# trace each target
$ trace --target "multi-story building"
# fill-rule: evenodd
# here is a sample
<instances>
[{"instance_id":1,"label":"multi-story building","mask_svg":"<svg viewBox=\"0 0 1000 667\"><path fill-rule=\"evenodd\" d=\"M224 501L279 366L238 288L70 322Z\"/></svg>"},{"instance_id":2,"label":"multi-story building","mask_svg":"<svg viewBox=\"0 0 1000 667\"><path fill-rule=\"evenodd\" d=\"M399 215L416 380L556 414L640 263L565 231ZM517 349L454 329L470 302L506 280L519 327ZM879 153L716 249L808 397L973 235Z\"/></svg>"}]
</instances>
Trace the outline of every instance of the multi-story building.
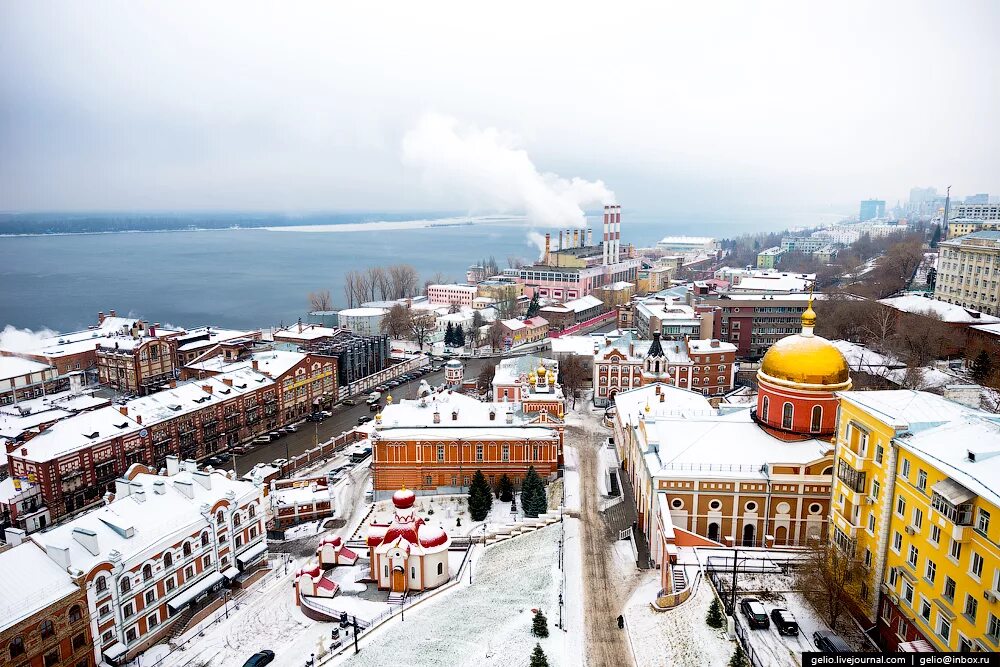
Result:
<instances>
[{"instance_id":1,"label":"multi-story building","mask_svg":"<svg viewBox=\"0 0 1000 667\"><path fill-rule=\"evenodd\" d=\"M824 239L829 243L843 245L850 245L857 241L860 237L861 233L855 229L856 225L846 226L842 225L838 225L828 228L819 230L812 233L812 237Z\"/></svg>"},{"instance_id":2,"label":"multi-story building","mask_svg":"<svg viewBox=\"0 0 1000 667\"><path fill-rule=\"evenodd\" d=\"M906 390L841 392L836 448L836 470L831 517L831 539L836 546L859 560L865 573L860 588L857 611L870 624L877 624L883 648L895 652L900 644L923 640L935 651L998 651L1000 640L1000 524L990 519L1000 513L1000 478L996 464L1000 450L1000 418L925 392Z\"/></svg>"},{"instance_id":3,"label":"multi-story building","mask_svg":"<svg viewBox=\"0 0 1000 667\"><path fill-rule=\"evenodd\" d=\"M634 291L639 294L644 295L655 293L670 286L670 282L677 269L674 265L670 265L658 264L649 266L644 263L638 270ZM594 294L603 300L600 293L595 290ZM620 303L616 303L612 305L623 305Z\"/></svg>"},{"instance_id":4,"label":"multi-story building","mask_svg":"<svg viewBox=\"0 0 1000 667\"><path fill-rule=\"evenodd\" d=\"M249 483L233 480L220 471L199 471L193 462L185 462L183 471L175 457L168 458L166 476L151 474L143 465L133 468L128 478L117 479L114 499L106 506L30 537L61 570L77 572L76 581L84 587L94 645L94 663L125 664L151 645L165 640L175 623L186 623L191 617L186 611L230 583L238 581L267 555L261 489Z\"/></svg>"},{"instance_id":5,"label":"multi-story building","mask_svg":"<svg viewBox=\"0 0 1000 667\"><path fill-rule=\"evenodd\" d=\"M950 205L949 212L949 221L956 218L974 219L987 221L1000 220L1000 203L956 203Z\"/></svg>"},{"instance_id":6,"label":"multi-story building","mask_svg":"<svg viewBox=\"0 0 1000 667\"><path fill-rule=\"evenodd\" d=\"M338 312L338 320L340 325L361 336L377 335L381 333L382 322L389 311L385 308L379 307L364 306L364 307L345 309Z\"/></svg>"},{"instance_id":7,"label":"multi-story building","mask_svg":"<svg viewBox=\"0 0 1000 667\"><path fill-rule=\"evenodd\" d=\"M591 295L576 299L543 307L539 310L539 314L549 322L552 327L559 329L564 329L593 318L605 311L604 303L595 296Z\"/></svg>"},{"instance_id":8,"label":"multi-story building","mask_svg":"<svg viewBox=\"0 0 1000 667\"><path fill-rule=\"evenodd\" d=\"M89 667L99 664L94 658L91 622L85 591L66 570L51 559L33 543L21 543L22 535L16 533L8 536L16 546L0 553L0 663L12 667Z\"/></svg>"},{"instance_id":9,"label":"multi-story building","mask_svg":"<svg viewBox=\"0 0 1000 667\"><path fill-rule=\"evenodd\" d=\"M56 369L49 364L28 359L10 356L0 356L0 406L27 400L58 392L66 388L69 382L68 377L60 377Z\"/></svg>"},{"instance_id":10,"label":"multi-story building","mask_svg":"<svg viewBox=\"0 0 1000 667\"><path fill-rule=\"evenodd\" d=\"M171 380L176 378L175 371L179 374L177 363L177 339L181 332L160 330L159 324L150 325L141 319L127 329L122 329L114 335L103 338L97 343L96 358L99 382L120 392L135 395L143 395L157 391Z\"/></svg>"},{"instance_id":11,"label":"multi-story building","mask_svg":"<svg viewBox=\"0 0 1000 667\"><path fill-rule=\"evenodd\" d=\"M514 319L499 322L504 333L504 347L509 348L542 340L547 336L549 329L549 323L544 317L537 316L522 320Z\"/></svg>"},{"instance_id":12,"label":"multi-story building","mask_svg":"<svg viewBox=\"0 0 1000 667\"><path fill-rule=\"evenodd\" d=\"M757 254L756 263L757 268L766 269L774 269L778 260L785 252L779 245L762 250Z\"/></svg>"},{"instance_id":13,"label":"multi-story building","mask_svg":"<svg viewBox=\"0 0 1000 667\"><path fill-rule=\"evenodd\" d=\"M380 334L369 336L360 336L348 330L338 329L337 334L330 339L300 346L303 351L336 359L337 379L337 387L347 387L352 383L385 370L392 364L391 351L391 342L388 335Z\"/></svg>"},{"instance_id":14,"label":"multi-story building","mask_svg":"<svg viewBox=\"0 0 1000 667\"><path fill-rule=\"evenodd\" d=\"M665 340L679 340L687 337L700 339L711 337L712 323L712 312L699 312L696 308L682 303L676 298L655 296L638 300L633 304L632 323L640 337L650 339L657 331Z\"/></svg>"},{"instance_id":15,"label":"multi-story building","mask_svg":"<svg viewBox=\"0 0 1000 667\"><path fill-rule=\"evenodd\" d=\"M717 251L719 247L718 241L711 237L670 236L664 238L657 242L656 247L662 250L673 253L692 253L696 254L709 253L713 253Z\"/></svg>"},{"instance_id":16,"label":"multi-story building","mask_svg":"<svg viewBox=\"0 0 1000 667\"><path fill-rule=\"evenodd\" d=\"M741 277L730 286L728 292L749 293L782 293L807 292L815 281L816 273L800 273L782 272L771 270L754 270Z\"/></svg>"},{"instance_id":17,"label":"multi-story building","mask_svg":"<svg viewBox=\"0 0 1000 667\"><path fill-rule=\"evenodd\" d=\"M592 295L601 301L606 309L611 309L629 303L636 292L636 284L623 281L593 289ZM666 281L669 283L669 276Z\"/></svg>"},{"instance_id":18,"label":"multi-story building","mask_svg":"<svg viewBox=\"0 0 1000 667\"><path fill-rule=\"evenodd\" d=\"M21 520L31 519L35 527L43 528L52 521L100 502L102 494L114 488L114 481L137 462L159 469L165 466L169 454L191 459L205 458L237 442L243 442L284 422L279 411L278 386L270 377L246 368L237 368L210 378L191 382L122 404L84 412L49 424L40 424L35 437L6 445L11 474L39 487L38 507Z\"/></svg>"},{"instance_id":19,"label":"multi-story building","mask_svg":"<svg viewBox=\"0 0 1000 667\"><path fill-rule=\"evenodd\" d=\"M755 294L727 293L723 294L710 294L696 297L695 303L701 306L717 309L719 316L713 319L713 329L711 334L702 338L716 338L736 345L738 358L761 358L773 344L782 338L798 331L799 320L808 305L809 297L807 293L775 294Z\"/></svg>"},{"instance_id":20,"label":"multi-story building","mask_svg":"<svg viewBox=\"0 0 1000 667\"><path fill-rule=\"evenodd\" d=\"M864 222L873 219L879 219L885 217L885 200L880 200L871 199L867 200L862 200L860 205L859 222Z\"/></svg>"},{"instance_id":21,"label":"multi-story building","mask_svg":"<svg viewBox=\"0 0 1000 667\"><path fill-rule=\"evenodd\" d=\"M192 362L221 343L236 341L248 343L257 342L263 338L261 330L247 331L230 330L206 326L188 330L176 338L177 344L177 364L179 368Z\"/></svg>"},{"instance_id":22,"label":"multi-story building","mask_svg":"<svg viewBox=\"0 0 1000 667\"><path fill-rule=\"evenodd\" d=\"M619 337L607 341L594 353L593 368L594 404L600 407L607 406L617 393L658 382L711 395L723 394L733 388L735 377L735 346L715 339L687 339L680 341L660 341L660 332L654 332L652 341L640 339L628 332Z\"/></svg>"},{"instance_id":23,"label":"multi-story building","mask_svg":"<svg viewBox=\"0 0 1000 667\"><path fill-rule=\"evenodd\" d=\"M519 487L530 465L544 478L556 473L562 454L563 423L558 416L545 412L528 415L503 402L484 402L452 392L426 394L417 400L404 400L388 404L376 418L371 443L373 454L372 478L376 496L383 499L402 487L422 493L458 493L467 488L476 470L481 470L494 488L504 473Z\"/></svg>"},{"instance_id":24,"label":"multi-story building","mask_svg":"<svg viewBox=\"0 0 1000 667\"><path fill-rule=\"evenodd\" d=\"M811 254L829 244L829 240L813 236L784 236L781 241L781 249L785 252L800 252L806 254Z\"/></svg>"},{"instance_id":25,"label":"multi-story building","mask_svg":"<svg viewBox=\"0 0 1000 667\"><path fill-rule=\"evenodd\" d=\"M481 281L476 285L477 291L477 296L492 299L497 303L501 303L507 301L516 301L524 295L524 285L511 278L501 277L496 277Z\"/></svg>"},{"instance_id":26,"label":"multi-story building","mask_svg":"<svg viewBox=\"0 0 1000 667\"><path fill-rule=\"evenodd\" d=\"M990 230L976 232L940 243L940 253L934 298L969 309L1000 316L1000 231Z\"/></svg>"},{"instance_id":27,"label":"multi-story building","mask_svg":"<svg viewBox=\"0 0 1000 667\"><path fill-rule=\"evenodd\" d=\"M980 231L993 231L1000 230L1000 220L994 221L989 221L965 218L949 219L946 232L946 239L953 239Z\"/></svg>"},{"instance_id":28,"label":"multi-story building","mask_svg":"<svg viewBox=\"0 0 1000 667\"><path fill-rule=\"evenodd\" d=\"M454 305L471 307L474 299L477 295L477 287L473 285L449 284L432 284L427 286L426 293L428 300L431 304L444 305Z\"/></svg>"}]
</instances>

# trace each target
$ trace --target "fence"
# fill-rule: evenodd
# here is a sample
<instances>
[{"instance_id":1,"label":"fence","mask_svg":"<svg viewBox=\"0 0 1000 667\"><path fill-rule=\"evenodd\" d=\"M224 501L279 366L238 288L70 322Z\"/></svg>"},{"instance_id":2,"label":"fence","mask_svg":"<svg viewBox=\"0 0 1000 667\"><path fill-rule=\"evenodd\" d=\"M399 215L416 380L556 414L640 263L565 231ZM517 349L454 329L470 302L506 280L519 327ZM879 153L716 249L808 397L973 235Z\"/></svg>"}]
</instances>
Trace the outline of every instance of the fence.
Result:
<instances>
[{"instance_id":1,"label":"fence","mask_svg":"<svg viewBox=\"0 0 1000 667\"><path fill-rule=\"evenodd\" d=\"M349 384L347 390L347 395L354 395L370 389L395 378L402 374L419 368L428 364L428 358L423 354L419 354L402 361L371 375L367 376Z\"/></svg>"},{"instance_id":2,"label":"fence","mask_svg":"<svg viewBox=\"0 0 1000 667\"><path fill-rule=\"evenodd\" d=\"M319 461L330 457L338 450L366 438L365 434L357 430L345 431L333 438L292 458L280 466L281 473L279 477L284 478L301 469Z\"/></svg>"},{"instance_id":3,"label":"fence","mask_svg":"<svg viewBox=\"0 0 1000 667\"><path fill-rule=\"evenodd\" d=\"M753 667L766 667L760 657L751 645L747 631L743 626L737 614L734 614L734 626L737 637L745 652L750 662Z\"/></svg>"},{"instance_id":4,"label":"fence","mask_svg":"<svg viewBox=\"0 0 1000 667\"><path fill-rule=\"evenodd\" d=\"M573 325L560 331L553 331L549 333L549 338L558 338L563 336L572 335L580 331L589 327L601 324L610 320L614 320L617 316L617 311L613 310Z\"/></svg>"}]
</instances>

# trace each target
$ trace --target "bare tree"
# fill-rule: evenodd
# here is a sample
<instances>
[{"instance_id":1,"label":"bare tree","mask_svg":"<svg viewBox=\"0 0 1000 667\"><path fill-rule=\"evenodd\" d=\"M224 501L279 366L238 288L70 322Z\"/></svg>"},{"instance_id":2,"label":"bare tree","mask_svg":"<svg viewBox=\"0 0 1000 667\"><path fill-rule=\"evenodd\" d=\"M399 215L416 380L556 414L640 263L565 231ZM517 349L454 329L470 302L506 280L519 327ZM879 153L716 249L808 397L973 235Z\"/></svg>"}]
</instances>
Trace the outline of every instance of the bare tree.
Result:
<instances>
[{"instance_id":1,"label":"bare tree","mask_svg":"<svg viewBox=\"0 0 1000 667\"><path fill-rule=\"evenodd\" d=\"M797 568L798 587L812 604L815 609L820 610L832 630L837 631L838 623L848 612L853 603L860 599L860 586L865 576L864 568L854 552L855 548L854 542L845 542L842 546L829 541L821 541L810 546L804 562Z\"/></svg>"},{"instance_id":2,"label":"bare tree","mask_svg":"<svg viewBox=\"0 0 1000 667\"><path fill-rule=\"evenodd\" d=\"M389 298L394 299L399 299L413 296L416 294L419 284L419 276L414 267L408 264L396 264L388 267L387 271L390 285Z\"/></svg>"},{"instance_id":3,"label":"bare tree","mask_svg":"<svg viewBox=\"0 0 1000 667\"><path fill-rule=\"evenodd\" d=\"M436 271L429 279L428 284L446 284L449 282L447 277L440 271Z\"/></svg>"},{"instance_id":4,"label":"bare tree","mask_svg":"<svg viewBox=\"0 0 1000 667\"><path fill-rule=\"evenodd\" d=\"M957 344L958 332L947 324L940 320L938 315L929 310L923 314L905 313L899 317L894 338L894 350L912 366L923 366L945 354L950 347Z\"/></svg>"},{"instance_id":5,"label":"bare tree","mask_svg":"<svg viewBox=\"0 0 1000 667\"><path fill-rule=\"evenodd\" d=\"M468 327L465 332L466 342L469 345L472 352L474 354L482 342L483 338L482 326L476 327L473 321Z\"/></svg>"},{"instance_id":6,"label":"bare tree","mask_svg":"<svg viewBox=\"0 0 1000 667\"><path fill-rule=\"evenodd\" d=\"M418 314L413 314L411 320L411 331L412 339L417 343L420 350L422 350L424 345L434 330L436 325L435 317L429 313L420 313Z\"/></svg>"},{"instance_id":7,"label":"bare tree","mask_svg":"<svg viewBox=\"0 0 1000 667\"><path fill-rule=\"evenodd\" d=\"M413 328L412 315L410 310L401 304L396 304L391 307L382 321L380 327L382 332L394 339L402 339L407 338L412 334Z\"/></svg>"},{"instance_id":8,"label":"bare tree","mask_svg":"<svg viewBox=\"0 0 1000 667\"><path fill-rule=\"evenodd\" d=\"M494 360L487 360L483 365L477 377L477 388L480 393L486 393L491 390L493 381L498 363Z\"/></svg>"},{"instance_id":9,"label":"bare tree","mask_svg":"<svg viewBox=\"0 0 1000 667\"><path fill-rule=\"evenodd\" d=\"M896 331L897 319L897 310L875 303L875 307L869 309L862 327L865 337L865 342L876 351L880 353L886 353L892 348L892 339Z\"/></svg>"},{"instance_id":10,"label":"bare tree","mask_svg":"<svg viewBox=\"0 0 1000 667\"><path fill-rule=\"evenodd\" d=\"M586 363L577 355L567 355L559 362L559 379L563 387L571 396L573 401L572 406L575 410L577 395L589 378L589 375Z\"/></svg>"},{"instance_id":11,"label":"bare tree","mask_svg":"<svg viewBox=\"0 0 1000 667\"><path fill-rule=\"evenodd\" d=\"M345 299L349 308L353 308L357 302L358 288L358 281L360 277L359 271L351 270L346 273L344 277L344 285L343 287Z\"/></svg>"},{"instance_id":12,"label":"bare tree","mask_svg":"<svg viewBox=\"0 0 1000 667\"><path fill-rule=\"evenodd\" d=\"M316 292L310 292L308 296L310 308L310 310L314 312L319 311L330 311L333 309L333 305L330 290L321 290Z\"/></svg>"},{"instance_id":13,"label":"bare tree","mask_svg":"<svg viewBox=\"0 0 1000 667\"><path fill-rule=\"evenodd\" d=\"M493 351L501 350L505 333L505 331L499 319L497 319L492 323L487 332L487 339Z\"/></svg>"},{"instance_id":14,"label":"bare tree","mask_svg":"<svg viewBox=\"0 0 1000 667\"><path fill-rule=\"evenodd\" d=\"M512 256L508 256L507 259L508 268L512 268L516 269L520 268L524 266L524 262L522 258Z\"/></svg>"}]
</instances>

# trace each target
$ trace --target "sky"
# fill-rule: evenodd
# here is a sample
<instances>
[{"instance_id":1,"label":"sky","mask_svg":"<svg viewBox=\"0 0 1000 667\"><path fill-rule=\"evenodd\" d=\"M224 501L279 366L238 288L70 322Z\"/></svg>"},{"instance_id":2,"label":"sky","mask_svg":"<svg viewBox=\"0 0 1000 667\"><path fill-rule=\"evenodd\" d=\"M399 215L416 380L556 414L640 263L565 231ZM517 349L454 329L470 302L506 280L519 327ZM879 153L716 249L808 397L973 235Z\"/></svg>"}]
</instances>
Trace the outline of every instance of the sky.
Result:
<instances>
[{"instance_id":1,"label":"sky","mask_svg":"<svg viewBox=\"0 0 1000 667\"><path fill-rule=\"evenodd\" d=\"M343 2L3 2L0 6L0 211L261 210L291 213L330 210L472 210L485 213L527 211L558 225L578 210L615 200L627 209L676 215L737 210L760 214L781 210L856 212L860 198L906 199L911 186L953 186L954 193L1000 192L1000 78L994 75L1000 56L1000 2L660 2L357 3Z\"/></svg>"}]
</instances>

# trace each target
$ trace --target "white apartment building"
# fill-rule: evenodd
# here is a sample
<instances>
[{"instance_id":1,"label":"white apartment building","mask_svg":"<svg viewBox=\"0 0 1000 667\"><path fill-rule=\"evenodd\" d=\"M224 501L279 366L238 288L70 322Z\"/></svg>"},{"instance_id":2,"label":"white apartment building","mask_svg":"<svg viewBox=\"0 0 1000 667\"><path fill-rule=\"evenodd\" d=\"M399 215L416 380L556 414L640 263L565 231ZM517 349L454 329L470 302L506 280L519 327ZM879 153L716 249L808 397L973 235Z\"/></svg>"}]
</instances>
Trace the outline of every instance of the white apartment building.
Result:
<instances>
[{"instance_id":1,"label":"white apartment building","mask_svg":"<svg viewBox=\"0 0 1000 667\"><path fill-rule=\"evenodd\" d=\"M129 477L117 480L115 498L105 506L30 537L58 566L72 573L86 589L97 663L123 664L153 644L164 641L174 623L186 623L197 606L224 587L252 570L267 555L262 489L250 483L234 480L221 471L199 471L193 461L178 462L177 457L169 456L166 476L151 474L143 465L132 466Z\"/></svg>"},{"instance_id":2,"label":"white apartment building","mask_svg":"<svg viewBox=\"0 0 1000 667\"><path fill-rule=\"evenodd\" d=\"M969 309L993 315L1000 314L1000 242L1000 231L991 230L977 232L940 243L940 253L934 298Z\"/></svg>"},{"instance_id":3,"label":"white apartment building","mask_svg":"<svg viewBox=\"0 0 1000 667\"><path fill-rule=\"evenodd\" d=\"M965 218L983 220L1000 220L1000 203L976 204L965 204L951 203L949 210L949 220L957 218Z\"/></svg>"}]
</instances>

